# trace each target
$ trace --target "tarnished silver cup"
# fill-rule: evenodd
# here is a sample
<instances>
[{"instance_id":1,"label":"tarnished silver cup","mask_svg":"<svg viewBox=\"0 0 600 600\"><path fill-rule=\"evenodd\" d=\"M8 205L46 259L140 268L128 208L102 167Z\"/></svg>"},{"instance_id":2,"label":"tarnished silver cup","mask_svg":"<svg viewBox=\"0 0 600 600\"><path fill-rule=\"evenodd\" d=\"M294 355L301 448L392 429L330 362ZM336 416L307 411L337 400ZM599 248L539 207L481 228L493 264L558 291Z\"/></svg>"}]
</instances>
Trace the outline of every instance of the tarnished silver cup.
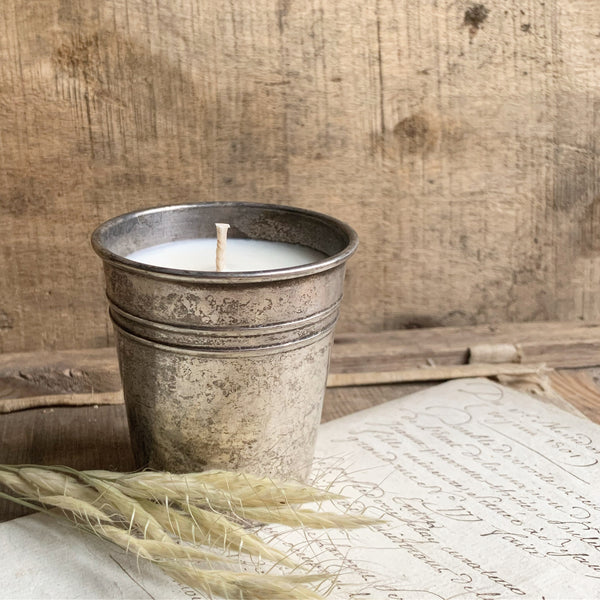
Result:
<instances>
[{"instance_id":1,"label":"tarnished silver cup","mask_svg":"<svg viewBox=\"0 0 600 600\"><path fill-rule=\"evenodd\" d=\"M110 315L115 326L119 362L133 450L138 466L178 472L196 471L214 468L238 470L281 478L305 479L310 470L325 390L333 331L342 298L345 263L358 246L357 234L347 225L326 215L291 207L245 203L211 203L167 206L129 213L109 220L94 231L91 245L103 260ZM323 252L324 260L292 268L242 272L198 272L156 267L126 259L131 252L157 244L200 237L214 237L215 222L230 223L229 236L301 244Z\"/></svg>"}]
</instances>

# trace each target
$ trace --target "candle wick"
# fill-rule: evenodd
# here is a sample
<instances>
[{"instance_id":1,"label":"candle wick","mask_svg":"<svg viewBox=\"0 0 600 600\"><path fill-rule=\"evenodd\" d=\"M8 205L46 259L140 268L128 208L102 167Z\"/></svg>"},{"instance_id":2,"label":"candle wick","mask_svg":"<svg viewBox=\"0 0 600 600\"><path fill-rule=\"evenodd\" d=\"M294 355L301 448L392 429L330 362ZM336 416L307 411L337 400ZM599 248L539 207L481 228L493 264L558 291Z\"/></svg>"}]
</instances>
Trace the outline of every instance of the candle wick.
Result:
<instances>
[{"instance_id":1,"label":"candle wick","mask_svg":"<svg viewBox=\"0 0 600 600\"><path fill-rule=\"evenodd\" d=\"M215 223L217 235L216 260L216 271L220 272L225 270L225 257L227 238L227 230L229 229L230 225L226 223Z\"/></svg>"}]
</instances>

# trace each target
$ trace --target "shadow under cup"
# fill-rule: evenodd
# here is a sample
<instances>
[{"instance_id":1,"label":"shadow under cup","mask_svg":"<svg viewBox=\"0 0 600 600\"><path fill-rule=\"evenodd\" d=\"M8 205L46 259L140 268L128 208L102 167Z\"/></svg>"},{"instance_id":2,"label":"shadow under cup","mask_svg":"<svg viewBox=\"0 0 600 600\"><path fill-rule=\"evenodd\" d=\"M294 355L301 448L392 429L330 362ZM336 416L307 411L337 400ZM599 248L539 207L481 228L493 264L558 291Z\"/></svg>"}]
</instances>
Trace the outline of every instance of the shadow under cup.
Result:
<instances>
[{"instance_id":1,"label":"shadow under cup","mask_svg":"<svg viewBox=\"0 0 600 600\"><path fill-rule=\"evenodd\" d=\"M115 327L118 356L133 450L137 466L176 472L190 472L211 469L237 470L284 479L305 480L310 471L325 389L334 327L339 314L346 260L355 252L359 240L353 228L327 215L290 207L245 203L214 203L167 206L125 214L109 220L94 231L91 244L103 260L110 314ZM132 252L158 244L201 237L214 237L216 222L230 223L229 237L301 244L323 252L323 260L295 267L263 271L227 272L186 271L152 266L126 259Z\"/></svg>"}]
</instances>

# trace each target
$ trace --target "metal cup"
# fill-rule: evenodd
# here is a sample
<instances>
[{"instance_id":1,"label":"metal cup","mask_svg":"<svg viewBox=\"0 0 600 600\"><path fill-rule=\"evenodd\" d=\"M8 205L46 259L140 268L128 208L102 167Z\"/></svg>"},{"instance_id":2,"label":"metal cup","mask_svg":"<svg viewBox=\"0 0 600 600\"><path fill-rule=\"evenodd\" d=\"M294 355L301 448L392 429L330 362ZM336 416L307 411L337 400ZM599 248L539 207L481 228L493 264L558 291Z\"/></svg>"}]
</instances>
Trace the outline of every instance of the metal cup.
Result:
<instances>
[{"instance_id":1,"label":"metal cup","mask_svg":"<svg viewBox=\"0 0 600 600\"><path fill-rule=\"evenodd\" d=\"M105 222L92 233L92 246L103 260L110 314L115 327L119 362L133 450L138 466L183 473L214 468L237 470L280 478L304 479L309 475L325 389L333 331L342 298L345 263L358 246L357 234L347 225L326 215L291 207L245 203L212 203L168 206L128 213ZM229 236L300 244L322 251L326 257L318 262L290 268L248 272L197 272L150 266L126 258L131 252L157 244L200 237L214 237L215 222L230 222Z\"/></svg>"}]
</instances>

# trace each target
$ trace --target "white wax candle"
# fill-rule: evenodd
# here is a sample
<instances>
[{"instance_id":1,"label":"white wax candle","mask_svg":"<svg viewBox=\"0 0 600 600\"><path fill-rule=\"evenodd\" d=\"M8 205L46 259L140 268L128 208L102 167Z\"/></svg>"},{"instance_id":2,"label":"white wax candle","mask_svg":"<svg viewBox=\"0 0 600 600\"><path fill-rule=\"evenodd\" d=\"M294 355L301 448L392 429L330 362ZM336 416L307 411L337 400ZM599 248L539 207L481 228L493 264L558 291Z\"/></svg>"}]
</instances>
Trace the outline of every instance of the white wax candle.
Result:
<instances>
[{"instance_id":1,"label":"white wax candle","mask_svg":"<svg viewBox=\"0 0 600 600\"><path fill-rule=\"evenodd\" d=\"M234 272L267 270L293 267L325 259L325 254L302 245L258 240L229 238L227 242L224 271ZM200 238L198 239L181 240L153 246L136 251L128 255L127 258L139 262L161 267L197 271L215 271L216 238Z\"/></svg>"}]
</instances>

